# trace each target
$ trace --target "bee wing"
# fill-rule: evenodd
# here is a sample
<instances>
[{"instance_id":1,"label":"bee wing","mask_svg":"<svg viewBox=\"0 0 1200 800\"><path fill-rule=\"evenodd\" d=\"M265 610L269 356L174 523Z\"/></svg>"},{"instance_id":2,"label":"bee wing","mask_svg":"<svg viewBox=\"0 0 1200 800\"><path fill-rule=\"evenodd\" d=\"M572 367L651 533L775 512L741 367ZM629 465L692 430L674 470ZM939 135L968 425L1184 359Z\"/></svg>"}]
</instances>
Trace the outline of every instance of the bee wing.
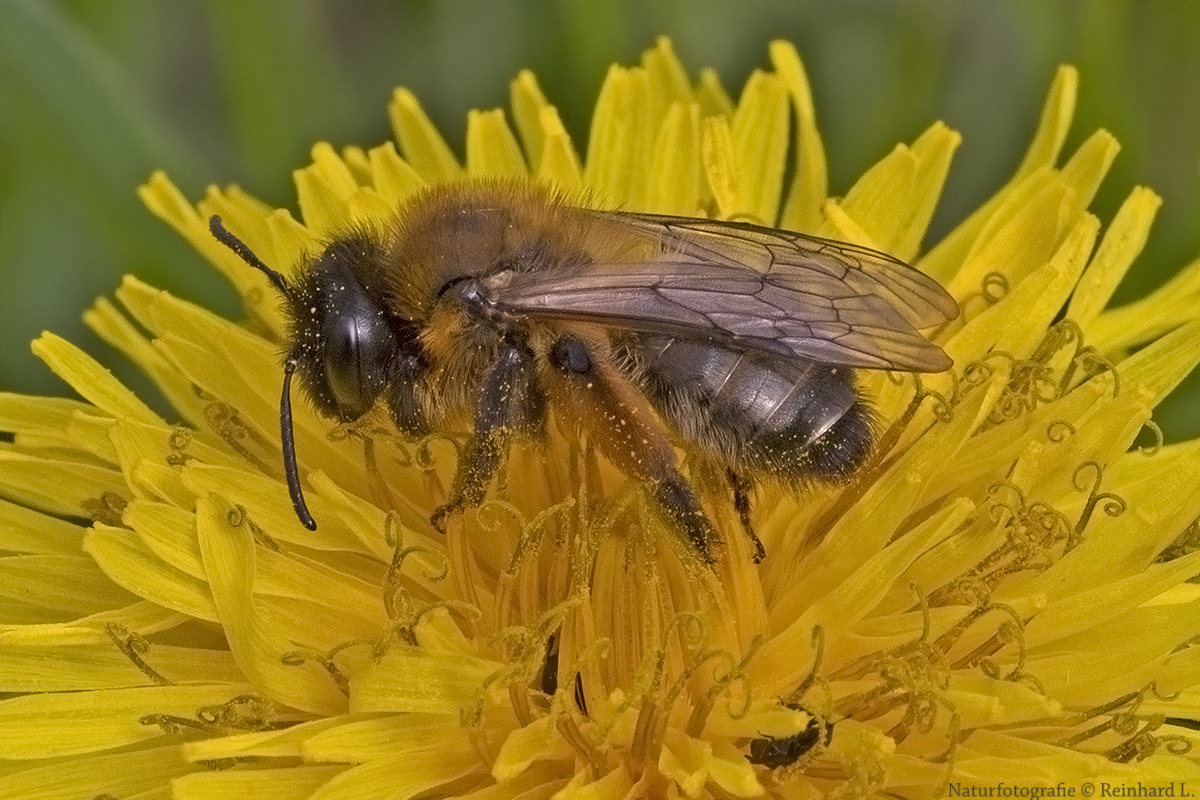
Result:
<instances>
[{"instance_id":1,"label":"bee wing","mask_svg":"<svg viewBox=\"0 0 1200 800\"><path fill-rule=\"evenodd\" d=\"M797 281L809 279L839 281L863 294L884 298L915 328L928 328L958 317L957 303L937 282L907 264L884 253L849 243L739 222L640 214L615 214L616 218L642 235L660 240L666 252L675 252L697 262L746 267L764 274L789 275Z\"/></svg>"},{"instance_id":2,"label":"bee wing","mask_svg":"<svg viewBox=\"0 0 1200 800\"><path fill-rule=\"evenodd\" d=\"M909 266L882 253L848 244L742 223L639 214L618 214L605 217L660 245L661 255L635 264L587 264L564 271L509 273L503 284L489 288L496 307L532 317L585 321L645 332L719 340L736 349L854 367L937 372L951 367L951 360L917 331L957 317L957 305L938 283Z\"/></svg>"}]
</instances>

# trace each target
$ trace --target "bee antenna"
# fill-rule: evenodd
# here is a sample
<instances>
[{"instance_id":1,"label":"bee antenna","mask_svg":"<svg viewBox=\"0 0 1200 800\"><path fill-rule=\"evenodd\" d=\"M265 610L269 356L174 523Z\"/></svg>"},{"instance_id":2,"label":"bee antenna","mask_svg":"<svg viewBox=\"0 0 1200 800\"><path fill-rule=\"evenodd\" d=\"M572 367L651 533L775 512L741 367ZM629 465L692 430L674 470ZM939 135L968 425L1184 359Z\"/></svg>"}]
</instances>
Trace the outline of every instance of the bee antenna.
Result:
<instances>
[{"instance_id":1,"label":"bee antenna","mask_svg":"<svg viewBox=\"0 0 1200 800\"><path fill-rule=\"evenodd\" d=\"M295 451L292 410L290 399L290 383L297 364L294 355L286 359L280 409L281 442L286 482L296 515L307 530L316 530L316 523L309 511L303 497ZM284 277L264 264L247 245L224 227L219 215L212 215L208 223L212 235L249 265L265 273L284 296L289 298L293 296L292 288Z\"/></svg>"},{"instance_id":2,"label":"bee antenna","mask_svg":"<svg viewBox=\"0 0 1200 800\"><path fill-rule=\"evenodd\" d=\"M306 505L301 488L295 451L292 412L290 400L290 382L296 367L296 361L292 356L286 360L280 410L281 442L286 481L296 515L305 528L311 531L316 530L317 526Z\"/></svg>"},{"instance_id":3,"label":"bee antenna","mask_svg":"<svg viewBox=\"0 0 1200 800\"><path fill-rule=\"evenodd\" d=\"M244 262L266 274L279 291L286 297L292 297L292 289L286 278L263 263L245 243L226 229L218 215L211 215L209 222L209 227L212 234L215 238L239 256Z\"/></svg>"}]
</instances>

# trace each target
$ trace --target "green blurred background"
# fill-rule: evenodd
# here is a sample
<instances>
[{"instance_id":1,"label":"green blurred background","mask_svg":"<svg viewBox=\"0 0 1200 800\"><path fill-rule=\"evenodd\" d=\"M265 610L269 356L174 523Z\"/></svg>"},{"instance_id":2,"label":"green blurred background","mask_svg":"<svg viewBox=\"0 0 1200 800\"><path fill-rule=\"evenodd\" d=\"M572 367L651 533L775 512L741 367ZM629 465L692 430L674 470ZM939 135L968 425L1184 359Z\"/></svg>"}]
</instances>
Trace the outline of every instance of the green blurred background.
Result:
<instances>
[{"instance_id":1,"label":"green blurred background","mask_svg":"<svg viewBox=\"0 0 1200 800\"><path fill-rule=\"evenodd\" d=\"M0 389L59 394L66 388L30 355L28 341L47 328L78 342L147 395L136 374L82 326L80 314L128 273L236 317L240 312L233 294L204 262L139 205L134 189L155 169L164 168L190 197L197 198L209 183L237 183L273 204L295 207L290 171L306 162L312 142L374 145L390 136L384 108L395 85L409 86L460 154L466 111L507 105L508 83L521 68L532 68L582 150L596 93L610 62L634 63L658 34L668 34L690 73L714 66L734 96L751 70L767 64L766 43L777 37L795 42L808 68L829 158L832 194L842 194L866 167L940 118L964 135L930 238L934 242L1002 184L1020 159L1056 65L1069 61L1082 69L1081 95L1068 151L1099 126L1113 131L1124 148L1092 208L1106 223L1135 183L1149 185L1166 199L1148 247L1118 294L1118 302L1141 296L1200 253L1200 4L1194 0L829 0L411 0L0 0ZM1200 375L1194 375L1159 411L1169 439L1200 435Z\"/></svg>"}]
</instances>

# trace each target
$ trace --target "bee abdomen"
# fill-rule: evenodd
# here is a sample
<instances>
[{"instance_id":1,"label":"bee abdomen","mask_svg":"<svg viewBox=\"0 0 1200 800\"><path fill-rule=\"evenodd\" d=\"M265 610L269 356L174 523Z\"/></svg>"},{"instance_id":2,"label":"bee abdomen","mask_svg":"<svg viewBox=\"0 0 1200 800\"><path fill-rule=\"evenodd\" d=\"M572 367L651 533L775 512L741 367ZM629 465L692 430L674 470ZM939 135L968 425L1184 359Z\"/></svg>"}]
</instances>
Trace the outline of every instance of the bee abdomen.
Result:
<instances>
[{"instance_id":1,"label":"bee abdomen","mask_svg":"<svg viewBox=\"0 0 1200 800\"><path fill-rule=\"evenodd\" d=\"M688 441L738 472L769 473L786 480L839 479L852 473L868 456L872 442L869 410L855 389L852 370L790 358L786 361L748 355L715 342L648 335L637 339L636 356L643 391L663 417Z\"/></svg>"}]
</instances>

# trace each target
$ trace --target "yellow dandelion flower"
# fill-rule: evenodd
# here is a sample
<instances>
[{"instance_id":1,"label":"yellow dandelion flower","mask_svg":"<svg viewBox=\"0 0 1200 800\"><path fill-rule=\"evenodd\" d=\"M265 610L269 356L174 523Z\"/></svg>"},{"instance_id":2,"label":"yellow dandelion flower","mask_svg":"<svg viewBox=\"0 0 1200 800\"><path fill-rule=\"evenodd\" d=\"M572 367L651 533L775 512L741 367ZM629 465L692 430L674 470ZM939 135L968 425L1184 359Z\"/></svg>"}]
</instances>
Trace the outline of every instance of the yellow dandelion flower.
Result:
<instances>
[{"instance_id":1,"label":"yellow dandelion flower","mask_svg":"<svg viewBox=\"0 0 1200 800\"><path fill-rule=\"evenodd\" d=\"M1082 796L1193 790L1200 782L1196 721L1200 719L1200 544L1200 441L1134 448L1156 405L1200 360L1200 261L1144 301L1109 310L1112 292L1144 244L1159 198L1138 187L1106 228L1086 210L1118 147L1104 130L1062 159L1078 78L1070 67L1059 70L1029 152L1009 183L932 250L920 249L959 137L940 123L885 156L842 198L827 198L825 160L803 67L789 44L771 45L772 70L754 73L735 103L710 72L693 85L664 39L635 67L609 71L583 158L529 73L512 83L512 110L471 113L465 167L405 90L398 90L388 111L398 140L367 150L319 145L296 179L301 222L238 189L212 190L195 207L161 174L142 187L143 200L225 274L244 297L248 319L234 323L131 278L86 314L89 325L148 372L182 420L165 421L77 347L46 333L33 350L80 395L77 400L0 395L0 552L0 797L468 797L472 798ZM691 476L726 547L710 568L680 543L643 491L562 423L537 445L516 443L487 500L434 531L429 516L446 499L463 439L452 432L400 437L382 412L340 426L298 403L292 419L299 472L318 531L296 520L280 463L280 346L288 336L275 285L209 234L208 217L218 214L260 259L286 275L338 231L381 223L421 188L467 178L532 179L627 210L754 220L891 252L946 284L962 314L932 334L957 365L942 375L860 374L877 419L878 448L859 476L844 485L758 489L752 522L769 555L756 565L727 490L697 467Z\"/></svg>"}]
</instances>

